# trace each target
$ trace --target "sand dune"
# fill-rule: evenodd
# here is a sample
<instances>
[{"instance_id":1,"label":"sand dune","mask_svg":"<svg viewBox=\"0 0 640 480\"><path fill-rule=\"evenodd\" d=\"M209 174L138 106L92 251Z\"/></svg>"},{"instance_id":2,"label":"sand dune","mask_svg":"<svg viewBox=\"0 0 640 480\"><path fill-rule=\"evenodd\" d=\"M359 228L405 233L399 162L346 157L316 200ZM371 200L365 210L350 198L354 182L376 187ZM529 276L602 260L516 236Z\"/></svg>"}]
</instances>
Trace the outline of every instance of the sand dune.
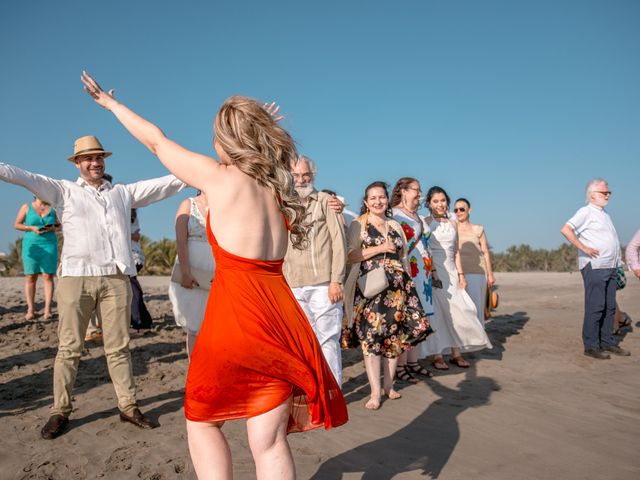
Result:
<instances>
[{"instance_id":1,"label":"sand dune","mask_svg":"<svg viewBox=\"0 0 640 480\"><path fill-rule=\"evenodd\" d=\"M580 337L583 288L579 274L545 273L497 274L502 302L488 329L494 349L470 356L474 366L466 371L456 368L416 385L397 384L404 398L385 402L377 413L362 408L369 393L359 351L344 352L345 393L351 419L346 426L330 431L317 431L290 436L300 479L488 479L640 479L640 459L637 442L640 429L640 334L640 282L633 277L618 298L637 326L624 332L623 344L633 355L599 362L583 356ZM168 278L146 277L141 280L156 327L130 342L141 409L162 426L148 432L120 422L100 342L87 344L74 392L75 402L68 433L53 441L42 440L38 434L50 411L57 319L24 321L25 304L22 300L22 279L0 278L0 479L195 479L188 455L182 408L183 387L187 364L182 331L174 326L166 291ZM233 452L236 478L255 478L243 423L239 421L224 425Z\"/></svg>"}]
</instances>

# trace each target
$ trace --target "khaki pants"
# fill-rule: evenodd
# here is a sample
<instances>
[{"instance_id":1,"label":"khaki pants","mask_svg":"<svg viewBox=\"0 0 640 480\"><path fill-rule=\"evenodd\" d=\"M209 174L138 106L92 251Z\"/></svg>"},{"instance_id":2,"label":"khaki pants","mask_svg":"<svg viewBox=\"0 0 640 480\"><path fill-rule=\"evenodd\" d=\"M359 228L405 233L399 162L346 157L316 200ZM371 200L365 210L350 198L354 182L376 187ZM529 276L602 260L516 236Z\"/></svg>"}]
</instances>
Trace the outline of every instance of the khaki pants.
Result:
<instances>
[{"instance_id":1,"label":"khaki pants","mask_svg":"<svg viewBox=\"0 0 640 480\"><path fill-rule=\"evenodd\" d=\"M90 318L95 309L102 321L103 342L110 376L114 386L118 400L118 407L122 412L129 413L136 405L136 394L129 348L129 329L131 300L132 294L128 275L118 274L107 276L61 277L58 283L57 300L59 319L58 336L59 342L58 351L54 365L54 405L50 414L69 416L72 410L71 396Z\"/></svg>"}]
</instances>

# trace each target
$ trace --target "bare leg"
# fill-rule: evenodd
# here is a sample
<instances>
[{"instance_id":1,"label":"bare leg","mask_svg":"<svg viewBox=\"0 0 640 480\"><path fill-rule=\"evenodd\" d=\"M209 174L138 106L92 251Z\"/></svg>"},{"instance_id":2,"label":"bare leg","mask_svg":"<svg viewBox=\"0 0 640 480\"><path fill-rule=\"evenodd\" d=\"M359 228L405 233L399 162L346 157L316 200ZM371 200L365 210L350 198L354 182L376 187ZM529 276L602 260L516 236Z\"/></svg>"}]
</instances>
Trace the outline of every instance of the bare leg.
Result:
<instances>
[{"instance_id":1,"label":"bare leg","mask_svg":"<svg viewBox=\"0 0 640 480\"><path fill-rule=\"evenodd\" d=\"M409 357L409 353L414 352L412 351L416 349L412 349L408 351L405 350L397 359L397 367L400 368L405 366L407 362ZM417 356L417 351L416 354Z\"/></svg>"},{"instance_id":2,"label":"bare leg","mask_svg":"<svg viewBox=\"0 0 640 480\"><path fill-rule=\"evenodd\" d=\"M44 291L45 304L44 307L44 320L51 318L51 305L53 297L54 289L54 274L43 273Z\"/></svg>"},{"instance_id":3,"label":"bare leg","mask_svg":"<svg viewBox=\"0 0 640 480\"><path fill-rule=\"evenodd\" d=\"M33 274L25 275L25 296L27 304L28 310L25 316L25 320L30 320L34 318L35 306L35 294L38 274Z\"/></svg>"},{"instance_id":4,"label":"bare leg","mask_svg":"<svg viewBox=\"0 0 640 480\"><path fill-rule=\"evenodd\" d=\"M198 478L202 480L227 480L232 479L232 468L231 453L227 442L221 430L223 423L209 422L194 422L186 419L187 428L189 451Z\"/></svg>"},{"instance_id":5,"label":"bare leg","mask_svg":"<svg viewBox=\"0 0 640 480\"><path fill-rule=\"evenodd\" d=\"M381 359L379 355L364 355L364 361L365 367L371 390L371 397L364 406L369 409L374 410L379 409L381 393L380 375Z\"/></svg>"},{"instance_id":6,"label":"bare leg","mask_svg":"<svg viewBox=\"0 0 640 480\"><path fill-rule=\"evenodd\" d=\"M397 358L384 358L382 361L383 370L384 374L384 392L389 399L393 400L401 398L401 394L394 390L393 387L398 360Z\"/></svg>"},{"instance_id":7,"label":"bare leg","mask_svg":"<svg viewBox=\"0 0 640 480\"><path fill-rule=\"evenodd\" d=\"M197 336L197 334L187 332L186 346L187 352L189 359L190 359L195 343Z\"/></svg>"},{"instance_id":8,"label":"bare leg","mask_svg":"<svg viewBox=\"0 0 640 480\"><path fill-rule=\"evenodd\" d=\"M295 466L290 448L287 439L287 428L293 397L289 397L286 401L270 411L247 420L247 428L249 444L256 466L256 480L269 480L274 479L291 480L295 479Z\"/></svg>"}]
</instances>

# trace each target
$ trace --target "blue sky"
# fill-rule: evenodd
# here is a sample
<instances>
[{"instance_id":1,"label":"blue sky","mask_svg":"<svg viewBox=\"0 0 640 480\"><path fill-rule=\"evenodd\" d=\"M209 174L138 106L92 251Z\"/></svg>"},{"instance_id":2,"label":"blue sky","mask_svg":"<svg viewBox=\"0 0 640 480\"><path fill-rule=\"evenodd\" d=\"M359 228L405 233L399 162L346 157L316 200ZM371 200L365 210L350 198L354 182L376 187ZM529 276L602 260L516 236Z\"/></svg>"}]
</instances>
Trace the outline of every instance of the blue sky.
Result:
<instances>
[{"instance_id":1,"label":"blue sky","mask_svg":"<svg viewBox=\"0 0 640 480\"><path fill-rule=\"evenodd\" d=\"M401 176L417 176L424 189L436 184L445 188L453 198L463 195L472 201L472 221L484 224L493 248L498 251L519 243L554 249L563 241L558 229L583 203L585 183L592 177L606 177L614 193L609 209L624 245L640 226L637 195L640 166L640 2L632 0L442 1L435 0L286 2L282 1L113 1L97 5L80 2L4 1L0 7L0 161L57 178L77 178L77 170L68 160L75 137L94 133L114 155L107 160L107 170L123 183L165 174L164 167L126 132L111 115L95 106L82 90L78 76L85 68L107 88L115 88L117 98L159 125L171 138L196 151L212 154L212 120L222 100L233 94L249 95L265 101L278 100L300 150L319 163L318 187L338 190L356 210L365 186L375 179L394 183ZM25 189L0 183L0 251L20 235L12 226L18 207L32 197ZM154 239L173 236L173 218L182 195L139 211L143 233Z\"/></svg>"}]
</instances>

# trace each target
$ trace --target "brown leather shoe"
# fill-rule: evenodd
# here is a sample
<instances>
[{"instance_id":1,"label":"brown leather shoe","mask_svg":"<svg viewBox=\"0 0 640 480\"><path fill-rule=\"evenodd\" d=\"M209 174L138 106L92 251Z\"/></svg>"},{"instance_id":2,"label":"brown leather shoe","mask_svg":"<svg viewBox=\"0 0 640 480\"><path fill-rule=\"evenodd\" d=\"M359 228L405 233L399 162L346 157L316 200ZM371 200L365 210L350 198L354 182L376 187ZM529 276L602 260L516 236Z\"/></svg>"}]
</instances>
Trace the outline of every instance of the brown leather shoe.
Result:
<instances>
[{"instance_id":1,"label":"brown leather shoe","mask_svg":"<svg viewBox=\"0 0 640 480\"><path fill-rule=\"evenodd\" d=\"M68 424L68 418L60 414L52 415L44 426L41 431L41 435L43 439L53 439L61 435Z\"/></svg>"},{"instance_id":2,"label":"brown leather shoe","mask_svg":"<svg viewBox=\"0 0 640 480\"><path fill-rule=\"evenodd\" d=\"M141 428L148 429L152 429L157 427L158 425L146 418L138 408L135 408L130 416L125 414L121 412L120 417L121 422L128 422L133 424Z\"/></svg>"}]
</instances>

